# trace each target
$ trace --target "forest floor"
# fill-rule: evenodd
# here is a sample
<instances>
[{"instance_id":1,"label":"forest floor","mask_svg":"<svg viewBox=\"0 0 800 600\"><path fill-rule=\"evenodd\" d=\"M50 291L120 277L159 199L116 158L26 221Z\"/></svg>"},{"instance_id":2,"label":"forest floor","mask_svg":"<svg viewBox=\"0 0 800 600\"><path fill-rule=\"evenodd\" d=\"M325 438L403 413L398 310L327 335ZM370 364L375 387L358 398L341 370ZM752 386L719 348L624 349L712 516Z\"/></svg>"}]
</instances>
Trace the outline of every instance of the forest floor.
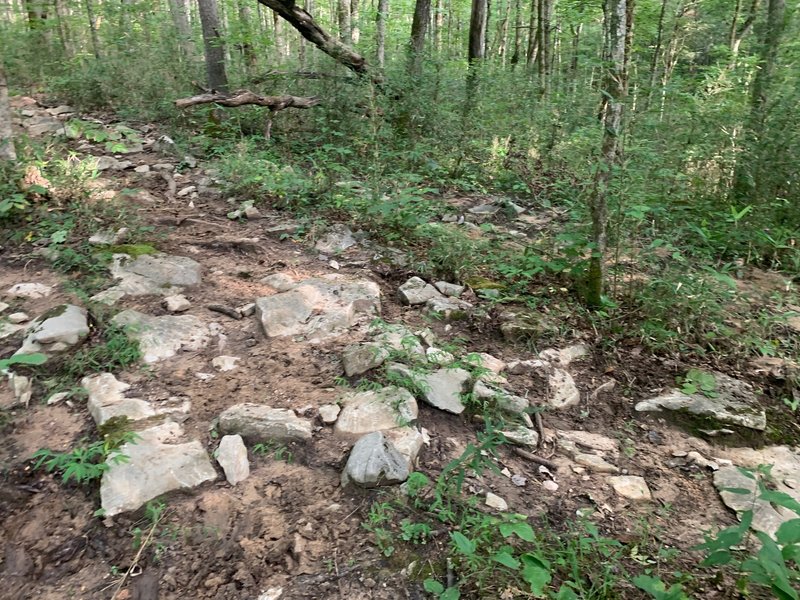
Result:
<instances>
[{"instance_id":1,"label":"forest floor","mask_svg":"<svg viewBox=\"0 0 800 600\"><path fill-rule=\"evenodd\" d=\"M375 258L377 251L362 240L334 255L325 255L291 234L292 218L262 207L258 218L231 220L231 205L220 194L202 162L191 167L181 159L156 152L158 132L148 128L142 150L121 155L91 183L98 203L123 194L126 211L139 226L153 227L150 236L159 253L190 258L202 266L201 282L181 290L192 306L186 311L211 332L205 342L164 359L119 370L114 375L131 386L125 395L155 402L176 396L190 400L191 408L180 418L183 440L198 440L211 458L219 442L214 423L232 405L246 402L288 409L313 423L313 436L305 443L288 443L282 456L249 448L250 476L232 487L214 460L218 478L162 497L166 509L155 521L140 509L103 518L92 516L101 504L98 487L61 483L59 476L33 469L32 455L41 448L62 452L96 436L96 424L80 396L50 406L39 381L28 406L15 405L11 391L0 391L5 406L0 461L4 468L0 497L0 588L5 599L164 599L425 598L419 564L439 565L451 542L446 529L431 532L424 544L398 543L389 553L363 525L375 524L375 505L394 501L399 487L365 489L341 485L340 476L357 435L342 435L320 420L319 410L351 391L342 379L342 350L367 338L370 319L355 320L345 331L315 341L299 336L266 336L258 317L233 318L208 309L209 304L239 307L280 292L263 279L279 273L298 281L332 274L375 283L380 289L380 318L387 324L401 324L455 353L487 353L506 363L539 359L544 348L509 342L501 332L497 309L468 289L462 297L483 310L463 320L431 319L421 306L401 303L397 288L415 273ZM765 445L761 433L715 437L679 425L665 413L636 413L635 404L674 388L677 377L698 366L649 355L637 346L605 349L592 330L570 329L557 349L583 345L586 354L561 363L578 388L579 401L558 409L547 407L548 385L526 370L503 371L503 387L541 407L543 438L530 451L554 464L544 469L505 444L496 447L496 471L466 472L462 494L478 498L477 511L498 514L483 502L488 491L504 499L510 513L527 515L532 526L564 531L585 514L605 538L620 542L619 560L633 572L691 573L693 597L738 598L728 578L697 567L701 554L689 550L703 540L703 532L736 524L736 514L725 506L714 484L714 474L730 465L753 467L772 459L778 487L799 498L790 470L800 468L796 447ZM1 248L0 293L25 282L51 285L52 293L40 298L6 297L6 315L22 311L34 318L61 304L86 305L72 278L53 267L28 241ZM476 444L484 424L469 411L454 415L420 401L417 425L426 431L415 469L433 480L471 444ZM114 309L133 309L147 315L169 316L161 294L124 295ZM777 383L767 364L754 364L749 371L727 373L758 391ZM650 496L638 499L614 489L610 478L627 475L643 478ZM752 272L741 279L766 294L787 284L779 274ZM79 157L108 155L103 143L75 139L64 141ZM48 115L42 106L14 98L20 123ZM14 353L26 331L24 327L0 339L0 358ZM499 583L480 597L525 598L533 595ZM628 580L618 579L609 597L645 597ZM222 372L211 363L219 355L238 357L236 368ZM579 456L602 457L601 473ZM485 198L460 198L459 204L483 205ZM473 597L469 582L462 586L462 597ZM177 168L170 173L153 167L168 163ZM400 535L397 523L382 526ZM768 420L776 408L765 401ZM562 440L578 440L576 451ZM134 566L118 591L121 576Z\"/></svg>"}]
</instances>

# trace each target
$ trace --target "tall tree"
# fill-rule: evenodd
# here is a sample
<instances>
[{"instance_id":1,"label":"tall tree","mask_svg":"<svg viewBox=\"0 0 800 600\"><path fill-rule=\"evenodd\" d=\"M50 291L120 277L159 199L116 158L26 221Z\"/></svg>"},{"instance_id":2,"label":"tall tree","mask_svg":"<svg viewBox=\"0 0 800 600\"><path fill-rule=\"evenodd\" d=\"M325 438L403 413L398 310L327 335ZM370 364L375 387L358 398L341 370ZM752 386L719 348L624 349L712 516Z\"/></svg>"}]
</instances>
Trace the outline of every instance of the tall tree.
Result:
<instances>
[{"instance_id":1,"label":"tall tree","mask_svg":"<svg viewBox=\"0 0 800 600\"><path fill-rule=\"evenodd\" d=\"M386 28L386 21L388 14L388 0L378 0L378 6L376 16L376 61L379 68L383 69L385 65L385 50Z\"/></svg>"},{"instance_id":2,"label":"tall tree","mask_svg":"<svg viewBox=\"0 0 800 600\"><path fill-rule=\"evenodd\" d=\"M747 126L745 154L737 163L734 185L734 196L739 199L761 195L760 182L760 173L764 150L763 145L770 96L781 40L785 26L785 17L786 9L785 0L769 0L767 10L767 21L759 56L752 91L750 113Z\"/></svg>"},{"instance_id":3,"label":"tall tree","mask_svg":"<svg viewBox=\"0 0 800 600\"><path fill-rule=\"evenodd\" d=\"M202 27L205 53L205 60L208 86L213 90L224 93L228 91L228 83L225 65L225 51L216 0L198 0L199 15Z\"/></svg>"},{"instance_id":4,"label":"tall tree","mask_svg":"<svg viewBox=\"0 0 800 600\"><path fill-rule=\"evenodd\" d=\"M351 0L337 0L337 11L339 30L339 38L341 42L349 46L353 44L352 28Z\"/></svg>"},{"instance_id":5,"label":"tall tree","mask_svg":"<svg viewBox=\"0 0 800 600\"><path fill-rule=\"evenodd\" d=\"M549 78L551 66L550 44L551 40L551 26L552 4L553 0L538 0L537 31L538 49L536 58L539 79L541 95L546 96L549 90Z\"/></svg>"},{"instance_id":6,"label":"tall tree","mask_svg":"<svg viewBox=\"0 0 800 600\"><path fill-rule=\"evenodd\" d=\"M515 14L514 23L514 39L513 52L510 61L512 67L519 62L520 56L522 33L522 15L521 0L515 0L514 7Z\"/></svg>"},{"instance_id":7,"label":"tall tree","mask_svg":"<svg viewBox=\"0 0 800 600\"><path fill-rule=\"evenodd\" d=\"M471 64L478 60L483 59L485 55L487 19L487 0L472 0L472 5L469 34L468 55L468 59Z\"/></svg>"},{"instance_id":8,"label":"tall tree","mask_svg":"<svg viewBox=\"0 0 800 600\"><path fill-rule=\"evenodd\" d=\"M431 5L431 0L416 0L411 31L410 44L409 71L416 72L419 70L424 49L426 33L430 19Z\"/></svg>"},{"instance_id":9,"label":"tall tree","mask_svg":"<svg viewBox=\"0 0 800 600\"><path fill-rule=\"evenodd\" d=\"M13 134L7 84L4 67L0 60L0 161L16 161L16 154L13 139Z\"/></svg>"},{"instance_id":10,"label":"tall tree","mask_svg":"<svg viewBox=\"0 0 800 600\"><path fill-rule=\"evenodd\" d=\"M168 0L169 9L172 21L178 36L178 43L184 58L188 60L193 60L198 57L194 42L192 37L192 33L187 14L185 0ZM87 4L87 11L90 4L91 0L85 0ZM95 28L92 32L96 35Z\"/></svg>"},{"instance_id":11,"label":"tall tree","mask_svg":"<svg viewBox=\"0 0 800 600\"><path fill-rule=\"evenodd\" d=\"M624 99L627 93L626 52L626 43L629 14L627 7L627 0L604 0L604 73L601 92L601 117L603 128L600 162L597 166L593 187L589 200L592 224L592 255L590 259L586 299L589 305L595 307L601 306L605 282L605 256L607 245L608 189L613 170L617 164L619 157L624 105Z\"/></svg>"}]
</instances>

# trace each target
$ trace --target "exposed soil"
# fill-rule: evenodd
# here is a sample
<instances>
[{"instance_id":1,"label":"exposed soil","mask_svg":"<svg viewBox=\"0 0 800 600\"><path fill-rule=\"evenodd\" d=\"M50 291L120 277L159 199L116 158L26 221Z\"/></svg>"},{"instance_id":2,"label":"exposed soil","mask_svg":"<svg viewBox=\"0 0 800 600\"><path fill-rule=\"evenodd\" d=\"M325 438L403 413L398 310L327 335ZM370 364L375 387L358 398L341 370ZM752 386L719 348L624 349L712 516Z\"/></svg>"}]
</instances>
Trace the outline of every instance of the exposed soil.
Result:
<instances>
[{"instance_id":1,"label":"exposed soil","mask_svg":"<svg viewBox=\"0 0 800 600\"><path fill-rule=\"evenodd\" d=\"M373 501L388 492L342 489L338 480L352 443L318 423L312 444L291 447L292 462L251 454L251 476L233 488L221 478L193 490L166 496L168 512L119 599L255 599L270 588L283 588L282 598L388 599L425 597L420 581L400 575L397 560L384 558L362 525ZM238 307L273 291L257 281L270 273L289 270L302 277L335 271L317 253L293 240L269 236L264 229L287 217L264 209L262 219L234 223L225 216L232 207L219 197L174 198L161 177L122 171L103 175L112 188L147 190L129 197L130 209L154 228L159 251L195 259L204 266L203 285L186 291L191 313L220 324L224 335L203 351L182 354L151 367L118 374L138 397L153 399L182 396L192 399L191 414L183 424L187 437L203 440L211 454L218 443L211 433L213 420L229 405L244 402L265 403L314 417L320 404L334 402L341 391L333 381L341 374L340 349L365 334L358 329L332 342L315 345L265 337L255 317L235 320L205 308L209 303ZM733 523L736 518L723 507L706 471L669 465L674 450L698 450L711 457L721 451L661 420L634 417L634 402L670 386L686 365L648 356L635 346L610 351L596 347L591 359L576 362L573 369L582 397L581 405L565 411L544 413L545 428L582 429L620 439L623 450L616 465L632 474L644 476L653 492L653 503L635 504L617 498L603 476L578 468L546 442L541 453L558 464L555 493L541 487L547 475L508 448L500 448L500 467L528 478L525 487L516 487L505 475L488 473L467 479L465 489L475 494L491 490L505 499L514 512L530 515L537 524L543 515L557 528L581 508L592 507L602 533L623 541L635 539L646 520L654 543L682 551L674 569L696 567L697 556L687 552L708 529ZM119 578L136 557L137 529L148 530L142 511L104 520L92 516L100 504L97 491L61 484L57 477L31 470L30 456L41 447L62 451L95 434L84 401L45 407L40 390L30 407L8 411L0 451L4 475L0 493L0 543L5 551L0 568L0 596L10 599L111 599ZM464 338L469 351L485 351L505 360L534 358L533 350L507 345L492 322L459 322L448 332L442 322L424 320L419 310L399 304L395 288L407 273L372 264L370 252L355 247L337 258L341 272L370 278L382 286L384 320L416 327L430 327L443 339ZM481 424L468 416L455 416L421 405L419 420L432 441L422 452L418 469L433 478L475 438ZM0 290L25 280L56 284L64 279L26 249L5 248L0 261ZM158 297L125 297L118 305L155 315L166 314ZM14 304L34 316L71 297L62 287L52 297ZM530 377L511 375L510 390L535 398L538 383ZM220 354L242 357L236 371L215 372L209 361ZM698 597L727 597L702 576L695 584ZM164 158L148 151L124 157L137 165L164 162ZM178 188L202 177L201 166L176 176ZM560 340L559 347L577 341L595 344L591 333L577 333L574 339ZM0 357L16 349L14 338L0 342ZM611 379L617 385L593 400L592 392ZM202 381L197 373L215 375Z\"/></svg>"}]
</instances>

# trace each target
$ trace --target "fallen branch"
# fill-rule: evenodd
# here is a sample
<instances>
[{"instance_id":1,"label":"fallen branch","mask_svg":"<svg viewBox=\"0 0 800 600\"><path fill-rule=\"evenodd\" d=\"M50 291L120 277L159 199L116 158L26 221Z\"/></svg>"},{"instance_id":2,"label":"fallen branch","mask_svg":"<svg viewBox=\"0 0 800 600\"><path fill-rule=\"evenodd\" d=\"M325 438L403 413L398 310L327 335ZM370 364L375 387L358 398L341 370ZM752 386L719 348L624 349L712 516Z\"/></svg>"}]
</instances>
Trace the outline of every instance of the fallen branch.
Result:
<instances>
[{"instance_id":1,"label":"fallen branch","mask_svg":"<svg viewBox=\"0 0 800 600\"><path fill-rule=\"evenodd\" d=\"M230 95L219 93L208 93L175 100L175 107L182 109L197 105L213 103L228 107L237 107L245 105L256 105L266 107L275 112L289 108L296 108L305 109L313 107L319 104L319 99L312 97L300 97L288 95L274 96L261 96L246 90L242 90Z\"/></svg>"},{"instance_id":2,"label":"fallen branch","mask_svg":"<svg viewBox=\"0 0 800 600\"><path fill-rule=\"evenodd\" d=\"M535 463L546 467L552 471L556 471L558 467L555 463L525 450L515 447L513 450L515 454L530 461Z\"/></svg>"}]
</instances>

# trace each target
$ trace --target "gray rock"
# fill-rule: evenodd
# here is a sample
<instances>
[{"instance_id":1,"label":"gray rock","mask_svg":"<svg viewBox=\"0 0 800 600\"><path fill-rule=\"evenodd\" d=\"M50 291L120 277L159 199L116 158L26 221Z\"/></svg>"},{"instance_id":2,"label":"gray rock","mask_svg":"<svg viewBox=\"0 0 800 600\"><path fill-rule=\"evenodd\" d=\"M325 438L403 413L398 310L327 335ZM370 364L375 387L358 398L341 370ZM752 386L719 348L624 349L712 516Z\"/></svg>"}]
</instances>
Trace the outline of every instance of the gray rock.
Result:
<instances>
[{"instance_id":1,"label":"gray rock","mask_svg":"<svg viewBox=\"0 0 800 600\"><path fill-rule=\"evenodd\" d=\"M357 323L360 318L374 316L380 313L380 289L374 282L362 279L360 280L337 274L332 274L299 282L290 290L256 300L256 313L268 337L303 335L313 340L320 340L336 336Z\"/></svg>"},{"instance_id":2,"label":"gray rock","mask_svg":"<svg viewBox=\"0 0 800 600\"><path fill-rule=\"evenodd\" d=\"M24 125L31 137L37 137L49 134L60 133L64 132L64 124L59 120L51 116L41 115L25 120Z\"/></svg>"},{"instance_id":3,"label":"gray rock","mask_svg":"<svg viewBox=\"0 0 800 600\"><path fill-rule=\"evenodd\" d=\"M341 398L342 409L334 427L335 432L341 434L361 434L391 429L416 421L418 414L417 402L408 390L392 386L388 386L378 391L355 392L346 394Z\"/></svg>"},{"instance_id":4,"label":"gray rock","mask_svg":"<svg viewBox=\"0 0 800 600\"><path fill-rule=\"evenodd\" d=\"M553 368L548 372L549 395L547 402L550 406L556 409L561 409L576 405L580 402L580 393L571 374L563 369L557 368Z\"/></svg>"},{"instance_id":5,"label":"gray rock","mask_svg":"<svg viewBox=\"0 0 800 600\"><path fill-rule=\"evenodd\" d=\"M652 495L646 482L642 477L634 476L616 476L608 478L609 483L617 494L622 497L634 501L647 501L652 500Z\"/></svg>"},{"instance_id":6,"label":"gray rock","mask_svg":"<svg viewBox=\"0 0 800 600\"><path fill-rule=\"evenodd\" d=\"M188 257L162 255L142 255L135 259L123 254L114 255L110 270L113 277L118 280L116 285L96 295L93 299L111 304L126 295L138 296L143 295L172 295L181 292L183 288L199 285L201 281L201 265Z\"/></svg>"},{"instance_id":7,"label":"gray rock","mask_svg":"<svg viewBox=\"0 0 800 600\"><path fill-rule=\"evenodd\" d=\"M2 313L6 311L10 306L9 304L4 302L0 302L0 313Z\"/></svg>"},{"instance_id":8,"label":"gray rock","mask_svg":"<svg viewBox=\"0 0 800 600\"><path fill-rule=\"evenodd\" d=\"M717 398L711 398L699 393L688 395L674 389L663 395L636 403L635 410L639 412L660 412L665 410L685 412L694 415L713 418L720 423L739 426L761 431L766 429L766 413L759 403L755 393L750 385L720 373L715 373Z\"/></svg>"},{"instance_id":9,"label":"gray rock","mask_svg":"<svg viewBox=\"0 0 800 600\"><path fill-rule=\"evenodd\" d=\"M473 393L476 399L481 400L489 400L494 401L499 409L508 415L522 419L528 427L532 425L529 414L526 412L530 407L530 402L525 398L511 394L504 390L498 388L482 380L478 380L473 388Z\"/></svg>"},{"instance_id":10,"label":"gray rock","mask_svg":"<svg viewBox=\"0 0 800 600\"><path fill-rule=\"evenodd\" d=\"M260 282L269 286L278 292L285 292L290 290L297 286L298 282L290 275L286 273L277 273L267 276L260 280Z\"/></svg>"},{"instance_id":11,"label":"gray rock","mask_svg":"<svg viewBox=\"0 0 800 600\"><path fill-rule=\"evenodd\" d=\"M37 283L18 283L9 288L6 293L10 298L17 298L38 299L48 297L53 293L53 287L48 285Z\"/></svg>"},{"instance_id":12,"label":"gray rock","mask_svg":"<svg viewBox=\"0 0 800 600\"><path fill-rule=\"evenodd\" d=\"M240 435L224 435L221 440L216 455L216 459L224 471L227 480L231 485L235 485L248 477L250 473L249 463L247 453L247 449Z\"/></svg>"},{"instance_id":13,"label":"gray rock","mask_svg":"<svg viewBox=\"0 0 800 600\"><path fill-rule=\"evenodd\" d=\"M12 394L13 401L0 406L0 408L10 408L15 405L21 405L27 407L32 396L32 387L33 381L28 377L11 372L7 374L9 386Z\"/></svg>"},{"instance_id":14,"label":"gray rock","mask_svg":"<svg viewBox=\"0 0 800 600\"><path fill-rule=\"evenodd\" d=\"M88 239L88 243L92 245L118 245L124 242L128 235L130 229L123 227L114 232L110 231L106 231L95 233Z\"/></svg>"},{"instance_id":15,"label":"gray rock","mask_svg":"<svg viewBox=\"0 0 800 600\"><path fill-rule=\"evenodd\" d=\"M129 335L138 342L143 355L144 362L151 363L174 356L178 351L196 351L206 347L210 343L212 336L209 326L193 315L167 316L150 316L131 309L118 313L112 320L113 324L126 327Z\"/></svg>"},{"instance_id":16,"label":"gray rock","mask_svg":"<svg viewBox=\"0 0 800 600\"><path fill-rule=\"evenodd\" d=\"M261 443L271 441L276 441L282 443L310 441L312 434L312 425L311 421L297 417L294 412L288 409L274 408L268 406L249 403L244 403L230 407L220 414L218 427L222 434L238 434L251 443Z\"/></svg>"},{"instance_id":17,"label":"gray rock","mask_svg":"<svg viewBox=\"0 0 800 600\"><path fill-rule=\"evenodd\" d=\"M404 458L410 471L414 470L419 453L424 445L425 438L421 431L415 427L400 427L383 431L384 435L389 439L395 448Z\"/></svg>"},{"instance_id":18,"label":"gray rock","mask_svg":"<svg viewBox=\"0 0 800 600\"><path fill-rule=\"evenodd\" d=\"M74 113L75 111L73 108L67 105L59 105L59 106L52 108L47 109L46 112L53 116L57 116L63 114Z\"/></svg>"},{"instance_id":19,"label":"gray rock","mask_svg":"<svg viewBox=\"0 0 800 600\"><path fill-rule=\"evenodd\" d=\"M176 196L178 198L187 196L197 190L196 186L191 185L189 186L184 187L177 191Z\"/></svg>"},{"instance_id":20,"label":"gray rock","mask_svg":"<svg viewBox=\"0 0 800 600\"><path fill-rule=\"evenodd\" d=\"M579 430L556 430L559 448L563 449L569 454L574 451L569 449L579 447L577 446L606 454L616 457L619 453L619 441L603 435Z\"/></svg>"},{"instance_id":21,"label":"gray rock","mask_svg":"<svg viewBox=\"0 0 800 600\"><path fill-rule=\"evenodd\" d=\"M51 395L46 401L46 405L51 406L62 402L71 396L71 392L60 392Z\"/></svg>"},{"instance_id":22,"label":"gray rock","mask_svg":"<svg viewBox=\"0 0 800 600\"><path fill-rule=\"evenodd\" d=\"M460 397L461 394L467 391L467 387L471 377L468 371L458 368L453 369L441 369L433 373L422 376L423 388L423 398L425 402L439 409L456 414L460 414L466 409Z\"/></svg>"},{"instance_id":23,"label":"gray rock","mask_svg":"<svg viewBox=\"0 0 800 600\"><path fill-rule=\"evenodd\" d=\"M111 373L105 373L95 376L85 377L80 384L88 393L87 408L98 426L115 417L126 417L132 421L135 421L155 416L157 413L150 403L144 400L136 398L126 398L124 394L131 386L119 380Z\"/></svg>"},{"instance_id":24,"label":"gray rock","mask_svg":"<svg viewBox=\"0 0 800 600\"><path fill-rule=\"evenodd\" d=\"M349 482L364 487L373 487L401 483L407 479L410 473L406 460L382 432L374 432L364 436L357 441L350 454L342 476L342 485L346 486Z\"/></svg>"},{"instance_id":25,"label":"gray rock","mask_svg":"<svg viewBox=\"0 0 800 600\"><path fill-rule=\"evenodd\" d=\"M7 322L0 322L0 340L10 337L25 329L25 326L21 325L17 325Z\"/></svg>"},{"instance_id":26,"label":"gray rock","mask_svg":"<svg viewBox=\"0 0 800 600\"><path fill-rule=\"evenodd\" d=\"M36 352L51 353L62 351L73 347L80 343L89 333L86 309L73 305L62 305L53 309L41 317L37 318L29 328L29 332L17 354L27 354Z\"/></svg>"},{"instance_id":27,"label":"gray rock","mask_svg":"<svg viewBox=\"0 0 800 600\"><path fill-rule=\"evenodd\" d=\"M429 284L419 277L412 277L399 287L399 292L400 298L404 304L410 305L425 304L429 299L441 297L439 291L433 286Z\"/></svg>"},{"instance_id":28,"label":"gray rock","mask_svg":"<svg viewBox=\"0 0 800 600\"><path fill-rule=\"evenodd\" d=\"M486 369L493 373L498 374L506 370L508 365L503 361L487 353L473 353L467 355L464 360L469 363L481 368Z\"/></svg>"},{"instance_id":29,"label":"gray rock","mask_svg":"<svg viewBox=\"0 0 800 600\"><path fill-rule=\"evenodd\" d=\"M113 516L123 512L137 509L148 501L172 490L190 488L215 479L217 475L202 444L198 440L180 444L166 444L163 440L178 437L181 433L180 427L173 422L140 432L140 438L134 443L126 443L119 448L120 454L128 458L125 462L115 462L111 457L107 462L109 468L102 476L100 490L101 504L106 516Z\"/></svg>"},{"instance_id":30,"label":"gray rock","mask_svg":"<svg viewBox=\"0 0 800 600\"><path fill-rule=\"evenodd\" d=\"M254 303L248 303L237 308L238 312L244 317L249 317L254 315L256 307Z\"/></svg>"},{"instance_id":31,"label":"gray rock","mask_svg":"<svg viewBox=\"0 0 800 600\"><path fill-rule=\"evenodd\" d=\"M538 372L546 374L550 367L548 362L541 360L527 360L525 361L511 361L508 365L508 372L517 375L529 373Z\"/></svg>"},{"instance_id":32,"label":"gray rock","mask_svg":"<svg viewBox=\"0 0 800 600\"><path fill-rule=\"evenodd\" d=\"M429 347L426 351L426 356L429 363L435 364L441 366L446 366L452 364L455 360L454 355L449 352L433 347Z\"/></svg>"},{"instance_id":33,"label":"gray rock","mask_svg":"<svg viewBox=\"0 0 800 600\"><path fill-rule=\"evenodd\" d=\"M29 315L23 312L16 312L8 315L7 318L8 322L15 324L20 324L29 321L30 319Z\"/></svg>"},{"instance_id":34,"label":"gray rock","mask_svg":"<svg viewBox=\"0 0 800 600\"><path fill-rule=\"evenodd\" d=\"M485 204L478 205L469 209L468 208L468 212L475 215L486 216L495 215L500 209L500 205L489 203Z\"/></svg>"},{"instance_id":35,"label":"gray rock","mask_svg":"<svg viewBox=\"0 0 800 600\"><path fill-rule=\"evenodd\" d=\"M567 367L575 360L588 356L590 352L588 347L582 344L577 344L559 350L553 349L547 349L539 353L539 358L552 363L557 363L563 367Z\"/></svg>"},{"instance_id":36,"label":"gray rock","mask_svg":"<svg viewBox=\"0 0 800 600\"><path fill-rule=\"evenodd\" d=\"M451 297L460 297L465 290L465 286L454 284L443 281L439 281L434 283L434 285L439 292L446 296Z\"/></svg>"},{"instance_id":37,"label":"gray rock","mask_svg":"<svg viewBox=\"0 0 800 600\"><path fill-rule=\"evenodd\" d=\"M178 294L166 297L162 301L163 306L170 312L175 313L185 312L191 307L191 303L183 294Z\"/></svg>"},{"instance_id":38,"label":"gray rock","mask_svg":"<svg viewBox=\"0 0 800 600\"><path fill-rule=\"evenodd\" d=\"M600 456L592 454L582 453L578 452L573 455L574 462L578 464L587 467L590 471L601 473L616 474L620 472L620 469L614 465L608 462Z\"/></svg>"},{"instance_id":39,"label":"gray rock","mask_svg":"<svg viewBox=\"0 0 800 600\"><path fill-rule=\"evenodd\" d=\"M261 219L262 215L259 209L253 206L246 206L243 211L246 218L250 220Z\"/></svg>"},{"instance_id":40,"label":"gray rock","mask_svg":"<svg viewBox=\"0 0 800 600\"><path fill-rule=\"evenodd\" d=\"M344 351L342 358L343 366L345 373L348 377L364 373L381 365L389 355L389 350L377 343L349 345Z\"/></svg>"},{"instance_id":41,"label":"gray rock","mask_svg":"<svg viewBox=\"0 0 800 600\"><path fill-rule=\"evenodd\" d=\"M515 426L501 431L501 432L510 443L522 446L537 447L539 442L539 436L536 430L521 426Z\"/></svg>"},{"instance_id":42,"label":"gray rock","mask_svg":"<svg viewBox=\"0 0 800 600\"><path fill-rule=\"evenodd\" d=\"M322 253L334 255L344 251L357 244L352 232L346 225L336 224L331 227L315 245L315 249Z\"/></svg>"},{"instance_id":43,"label":"gray rock","mask_svg":"<svg viewBox=\"0 0 800 600\"><path fill-rule=\"evenodd\" d=\"M322 422L329 425L335 423L341 411L341 407L336 404L326 404L319 407L318 411Z\"/></svg>"},{"instance_id":44,"label":"gray rock","mask_svg":"<svg viewBox=\"0 0 800 600\"><path fill-rule=\"evenodd\" d=\"M426 303L426 312L429 314L446 321L456 321L465 319L472 308L471 304L465 301L455 298L435 297L430 299Z\"/></svg>"},{"instance_id":45,"label":"gray rock","mask_svg":"<svg viewBox=\"0 0 800 600\"><path fill-rule=\"evenodd\" d=\"M508 511L508 505L506 501L501 497L491 492L487 492L485 502L486 506L494 509L500 511Z\"/></svg>"},{"instance_id":46,"label":"gray rock","mask_svg":"<svg viewBox=\"0 0 800 600\"><path fill-rule=\"evenodd\" d=\"M397 352L403 352L422 357L426 355L425 350L420 342L418 337L409 329L400 325L391 325L387 330L375 335L374 341L381 346Z\"/></svg>"},{"instance_id":47,"label":"gray rock","mask_svg":"<svg viewBox=\"0 0 800 600\"><path fill-rule=\"evenodd\" d=\"M134 168L135 173L145 174L150 172L150 166L146 164L138 166Z\"/></svg>"}]
</instances>

